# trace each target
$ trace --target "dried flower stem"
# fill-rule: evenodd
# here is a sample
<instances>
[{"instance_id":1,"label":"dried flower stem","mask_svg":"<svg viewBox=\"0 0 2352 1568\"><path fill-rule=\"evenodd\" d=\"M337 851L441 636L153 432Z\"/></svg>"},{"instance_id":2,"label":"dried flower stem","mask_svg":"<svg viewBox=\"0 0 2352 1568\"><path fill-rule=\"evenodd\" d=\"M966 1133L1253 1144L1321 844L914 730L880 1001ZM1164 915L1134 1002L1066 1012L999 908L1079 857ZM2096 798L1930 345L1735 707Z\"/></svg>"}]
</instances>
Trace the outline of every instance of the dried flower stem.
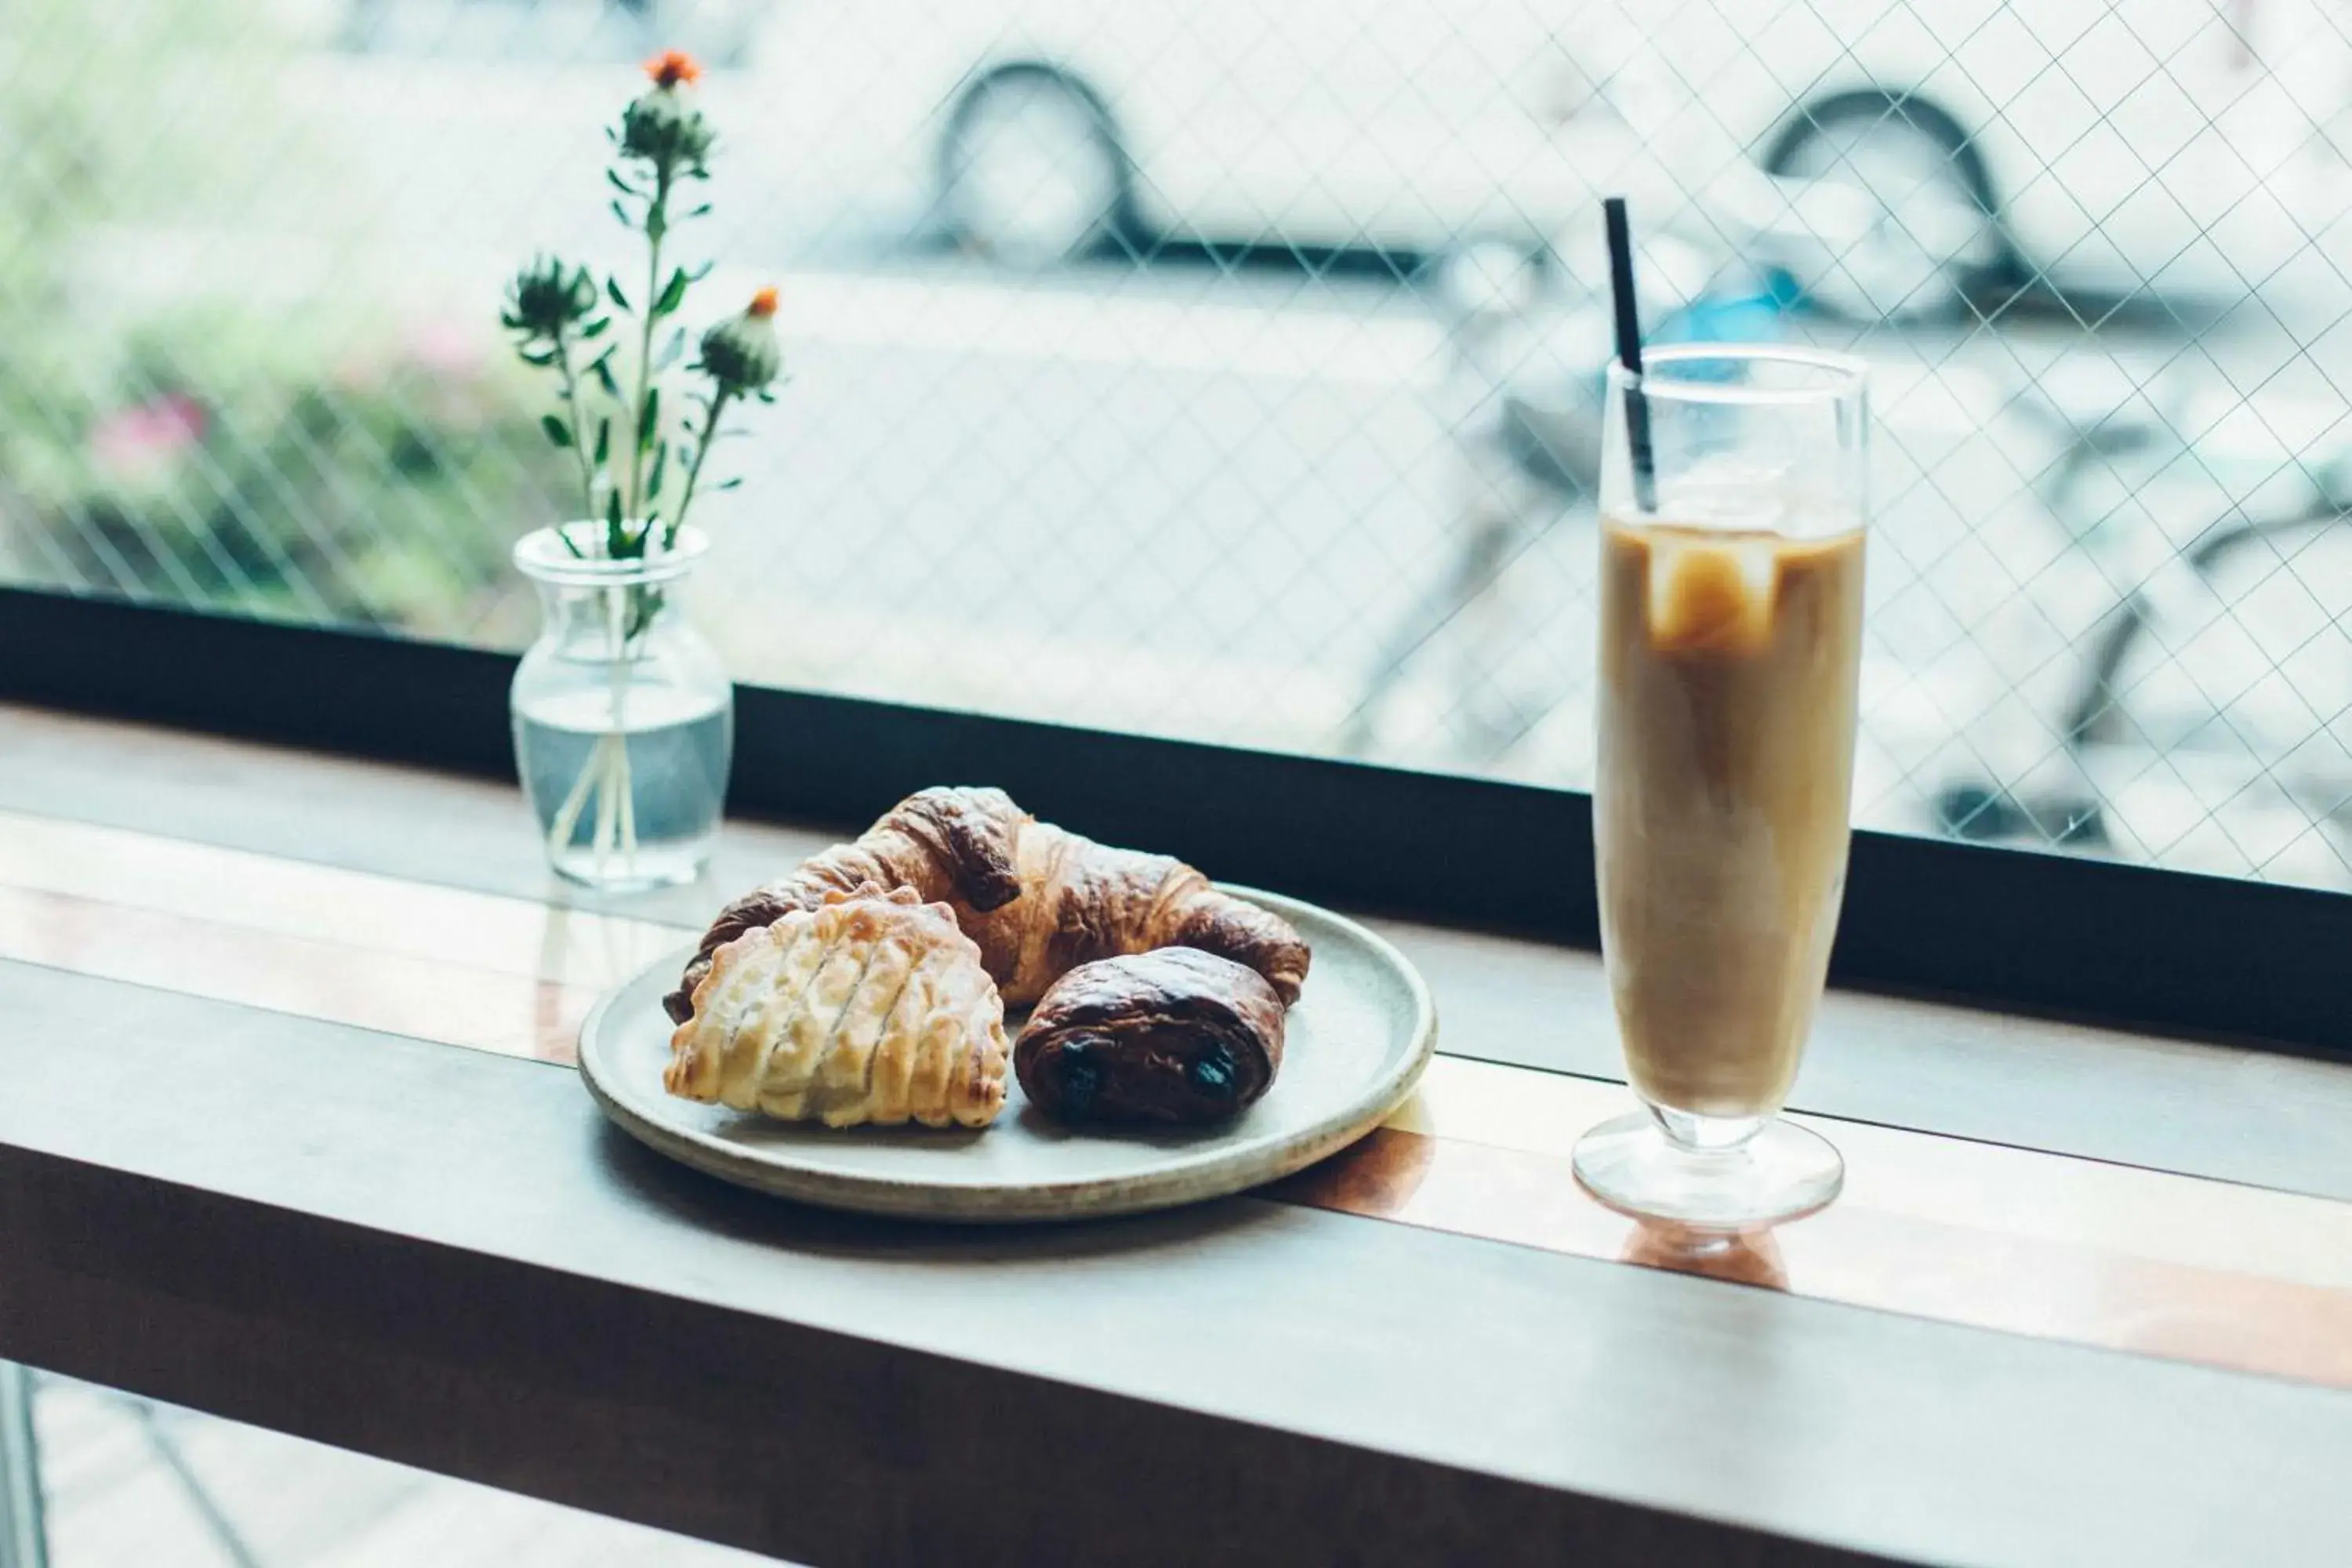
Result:
<instances>
[{"instance_id":1,"label":"dried flower stem","mask_svg":"<svg viewBox=\"0 0 2352 1568\"><path fill-rule=\"evenodd\" d=\"M595 869L602 876L608 858L619 856L624 876L635 876L638 840L634 797L634 770L628 749L626 703L631 645L640 630L630 626L636 616L635 597L645 589L604 590L611 727L599 734L579 774L550 823L546 847L551 862L561 862L592 802L595 809L590 838Z\"/></svg>"},{"instance_id":2,"label":"dried flower stem","mask_svg":"<svg viewBox=\"0 0 2352 1568\"><path fill-rule=\"evenodd\" d=\"M731 387L721 382L716 388L708 405L708 416L689 465L679 502L664 533L664 546L666 550L673 545L693 498L704 461L719 436L722 413L732 394Z\"/></svg>"},{"instance_id":3,"label":"dried flower stem","mask_svg":"<svg viewBox=\"0 0 2352 1568\"><path fill-rule=\"evenodd\" d=\"M643 488L646 442L638 432L652 384L655 331L661 314L661 258L667 226L667 206L671 186L671 170L666 162L656 162L655 171L656 188L649 199L643 228L649 245L646 292L638 305L642 315L639 364L635 396L631 410L631 447L628 490L631 514L650 528L650 521Z\"/></svg>"},{"instance_id":4,"label":"dried flower stem","mask_svg":"<svg viewBox=\"0 0 2352 1568\"><path fill-rule=\"evenodd\" d=\"M581 401L576 373L571 358L572 342L569 333L560 328L554 334L555 364L560 373L562 392L570 416L574 438L571 444L580 471L583 503L583 517L593 518L597 514L595 468L586 444L587 424ZM559 538L576 557L582 553L568 533L558 530Z\"/></svg>"},{"instance_id":5,"label":"dried flower stem","mask_svg":"<svg viewBox=\"0 0 2352 1568\"><path fill-rule=\"evenodd\" d=\"M634 784L628 752L625 705L627 690L629 634L624 629L624 608L617 595L607 595L606 619L611 655L608 665L613 728L599 742L608 755L606 783L602 792L597 838L598 868L601 874L604 855L616 847L624 857L624 875L634 875L636 847L634 805ZM626 614L634 619L635 605Z\"/></svg>"}]
</instances>

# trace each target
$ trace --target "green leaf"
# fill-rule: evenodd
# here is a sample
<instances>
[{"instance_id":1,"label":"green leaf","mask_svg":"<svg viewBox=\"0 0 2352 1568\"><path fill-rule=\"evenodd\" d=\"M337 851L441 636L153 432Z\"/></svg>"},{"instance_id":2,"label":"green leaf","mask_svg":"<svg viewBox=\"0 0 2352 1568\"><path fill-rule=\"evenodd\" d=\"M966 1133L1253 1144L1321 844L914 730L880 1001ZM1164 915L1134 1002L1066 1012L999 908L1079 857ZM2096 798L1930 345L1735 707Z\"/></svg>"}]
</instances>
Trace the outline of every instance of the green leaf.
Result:
<instances>
[{"instance_id":1,"label":"green leaf","mask_svg":"<svg viewBox=\"0 0 2352 1568\"><path fill-rule=\"evenodd\" d=\"M684 350L687 335L683 327L675 330L656 358L653 368L655 374L660 374L674 365Z\"/></svg>"},{"instance_id":2,"label":"green leaf","mask_svg":"<svg viewBox=\"0 0 2352 1568\"><path fill-rule=\"evenodd\" d=\"M542 351L527 349L520 349L518 355L526 364L542 368L553 365L559 357L557 351L551 349Z\"/></svg>"},{"instance_id":3,"label":"green leaf","mask_svg":"<svg viewBox=\"0 0 2352 1568\"><path fill-rule=\"evenodd\" d=\"M570 428L554 414L546 414L541 416L541 425L551 442L559 448L571 448L574 444L574 437Z\"/></svg>"},{"instance_id":4,"label":"green leaf","mask_svg":"<svg viewBox=\"0 0 2352 1568\"><path fill-rule=\"evenodd\" d=\"M589 369L606 395L617 402L623 395L611 366L614 349L609 349L590 364Z\"/></svg>"},{"instance_id":5,"label":"green leaf","mask_svg":"<svg viewBox=\"0 0 2352 1568\"><path fill-rule=\"evenodd\" d=\"M611 327L612 321L611 317L598 317L585 324L579 334L583 342L592 341L601 336Z\"/></svg>"},{"instance_id":6,"label":"green leaf","mask_svg":"<svg viewBox=\"0 0 2352 1568\"><path fill-rule=\"evenodd\" d=\"M706 202L696 206L687 216L690 217L698 217L709 215L713 209L712 204Z\"/></svg>"},{"instance_id":7,"label":"green leaf","mask_svg":"<svg viewBox=\"0 0 2352 1568\"><path fill-rule=\"evenodd\" d=\"M683 302L689 280L684 268L679 268L674 271L655 309L656 317L671 314L677 310Z\"/></svg>"},{"instance_id":8,"label":"green leaf","mask_svg":"<svg viewBox=\"0 0 2352 1568\"><path fill-rule=\"evenodd\" d=\"M618 558L625 553L626 536L622 519L622 499L616 487L609 492L606 510L607 554Z\"/></svg>"},{"instance_id":9,"label":"green leaf","mask_svg":"<svg viewBox=\"0 0 2352 1568\"><path fill-rule=\"evenodd\" d=\"M593 451L593 461L600 468L607 461L610 448L611 421L609 417L603 417L599 420L597 436Z\"/></svg>"},{"instance_id":10,"label":"green leaf","mask_svg":"<svg viewBox=\"0 0 2352 1568\"><path fill-rule=\"evenodd\" d=\"M632 309L626 297L621 289L616 279L608 277L605 283L605 290L608 296L620 310L629 312Z\"/></svg>"},{"instance_id":11,"label":"green leaf","mask_svg":"<svg viewBox=\"0 0 2352 1568\"><path fill-rule=\"evenodd\" d=\"M640 194L636 187L633 184L616 170L608 166L605 172L605 176L609 184L623 194L635 196Z\"/></svg>"},{"instance_id":12,"label":"green leaf","mask_svg":"<svg viewBox=\"0 0 2352 1568\"><path fill-rule=\"evenodd\" d=\"M647 483L647 496L657 496L661 491L670 447L667 442L658 442L654 448L655 454Z\"/></svg>"},{"instance_id":13,"label":"green leaf","mask_svg":"<svg viewBox=\"0 0 2352 1568\"><path fill-rule=\"evenodd\" d=\"M666 207L663 201L656 199L648 204L642 228L649 239L657 245L665 237L667 225Z\"/></svg>"},{"instance_id":14,"label":"green leaf","mask_svg":"<svg viewBox=\"0 0 2352 1568\"><path fill-rule=\"evenodd\" d=\"M713 488L720 492L730 491L740 488L744 481L742 476L737 476L729 479Z\"/></svg>"},{"instance_id":15,"label":"green leaf","mask_svg":"<svg viewBox=\"0 0 2352 1568\"><path fill-rule=\"evenodd\" d=\"M628 621L625 632L625 639L633 639L648 626L663 608L665 602L663 589L654 586L639 586L630 590ZM641 556L645 553L643 534L641 534L635 553Z\"/></svg>"},{"instance_id":16,"label":"green leaf","mask_svg":"<svg viewBox=\"0 0 2352 1568\"><path fill-rule=\"evenodd\" d=\"M650 449L658 427L660 394L657 387L647 392L645 403L640 412L637 434L638 447L642 451Z\"/></svg>"},{"instance_id":17,"label":"green leaf","mask_svg":"<svg viewBox=\"0 0 2352 1568\"><path fill-rule=\"evenodd\" d=\"M616 197L609 201L609 208L622 226L634 230L637 226L622 200Z\"/></svg>"},{"instance_id":18,"label":"green leaf","mask_svg":"<svg viewBox=\"0 0 2352 1568\"><path fill-rule=\"evenodd\" d=\"M698 282L709 276L715 266L715 261L708 259L693 269L689 275L690 281ZM707 205L703 210L708 211Z\"/></svg>"}]
</instances>

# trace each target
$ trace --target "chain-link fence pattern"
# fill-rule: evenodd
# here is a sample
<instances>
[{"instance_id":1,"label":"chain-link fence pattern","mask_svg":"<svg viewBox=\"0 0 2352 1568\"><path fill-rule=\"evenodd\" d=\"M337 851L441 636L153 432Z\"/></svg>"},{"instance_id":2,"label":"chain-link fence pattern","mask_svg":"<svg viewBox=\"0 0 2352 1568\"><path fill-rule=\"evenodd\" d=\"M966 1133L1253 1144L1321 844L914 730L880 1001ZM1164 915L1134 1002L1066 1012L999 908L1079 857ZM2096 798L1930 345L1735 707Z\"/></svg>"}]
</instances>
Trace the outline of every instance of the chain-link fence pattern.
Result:
<instances>
[{"instance_id":1,"label":"chain-link fence pattern","mask_svg":"<svg viewBox=\"0 0 2352 1568\"><path fill-rule=\"evenodd\" d=\"M694 50L719 142L698 247L720 264L696 308L713 316L775 283L791 383L713 461L746 480L702 517L719 542L694 612L747 679L1581 786L1591 768L1594 416L1608 331L1597 298L1599 195L1632 197L1654 338L1804 340L1866 355L1879 418L1860 821L2326 886L2352 886L2352 528L2345 528L2352 124L2352 8L2333 0L1202 0L1148 8L1050 0L0 0L0 568L14 581L515 645L532 624L505 551L563 505L565 466L538 431L547 390L512 358L496 325L501 281L535 247L615 260L631 240L605 216L601 138L656 47Z\"/></svg>"}]
</instances>

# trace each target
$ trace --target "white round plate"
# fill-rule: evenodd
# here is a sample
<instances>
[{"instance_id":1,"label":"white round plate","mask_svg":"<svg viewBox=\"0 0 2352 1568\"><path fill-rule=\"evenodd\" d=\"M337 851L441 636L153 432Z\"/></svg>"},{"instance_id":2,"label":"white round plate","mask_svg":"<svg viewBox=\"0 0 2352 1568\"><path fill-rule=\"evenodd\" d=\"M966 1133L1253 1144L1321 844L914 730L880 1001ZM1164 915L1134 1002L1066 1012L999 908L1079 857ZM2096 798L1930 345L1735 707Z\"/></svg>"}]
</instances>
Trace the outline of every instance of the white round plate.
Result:
<instances>
[{"instance_id":1,"label":"white round plate","mask_svg":"<svg viewBox=\"0 0 2352 1568\"><path fill-rule=\"evenodd\" d=\"M967 1222L1061 1220L1139 1212L1219 1197L1289 1174L1331 1154L1370 1131L1412 1090L1435 1046L1435 1009L1420 974L1390 944L1359 924L1308 903L1244 889L1227 889L1288 918L1313 949L1308 982L1287 1016L1284 1063L1269 1092L1234 1121L1213 1128L1135 1131L1061 1127L1028 1104L1008 1068L1008 1103L991 1128L974 1131L905 1127L842 1129L781 1121L671 1097L660 1087L672 1026L659 1005L691 952L658 963L604 999L583 1026L578 1061L584 1080L607 1114L627 1132L656 1151L732 1183L822 1206L894 1215Z\"/></svg>"}]
</instances>

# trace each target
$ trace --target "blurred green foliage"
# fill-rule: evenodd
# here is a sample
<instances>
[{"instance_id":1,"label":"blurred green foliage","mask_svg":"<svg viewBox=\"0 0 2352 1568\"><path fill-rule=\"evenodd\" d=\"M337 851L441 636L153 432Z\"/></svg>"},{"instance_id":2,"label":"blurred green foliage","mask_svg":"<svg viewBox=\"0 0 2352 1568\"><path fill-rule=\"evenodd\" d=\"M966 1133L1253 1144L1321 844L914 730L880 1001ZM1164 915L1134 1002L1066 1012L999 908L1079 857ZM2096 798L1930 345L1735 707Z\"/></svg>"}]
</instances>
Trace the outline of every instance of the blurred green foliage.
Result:
<instances>
[{"instance_id":1,"label":"blurred green foliage","mask_svg":"<svg viewBox=\"0 0 2352 1568\"><path fill-rule=\"evenodd\" d=\"M109 250L156 232L194 237L235 228L253 193L301 151L277 111L276 79L304 44L282 0L0 0L0 571L16 579L292 619L381 625L441 635L476 634L500 590L510 540L549 518L562 474L537 435L537 406L487 331L405 321L365 296L300 301L142 295L110 288Z\"/></svg>"}]
</instances>

